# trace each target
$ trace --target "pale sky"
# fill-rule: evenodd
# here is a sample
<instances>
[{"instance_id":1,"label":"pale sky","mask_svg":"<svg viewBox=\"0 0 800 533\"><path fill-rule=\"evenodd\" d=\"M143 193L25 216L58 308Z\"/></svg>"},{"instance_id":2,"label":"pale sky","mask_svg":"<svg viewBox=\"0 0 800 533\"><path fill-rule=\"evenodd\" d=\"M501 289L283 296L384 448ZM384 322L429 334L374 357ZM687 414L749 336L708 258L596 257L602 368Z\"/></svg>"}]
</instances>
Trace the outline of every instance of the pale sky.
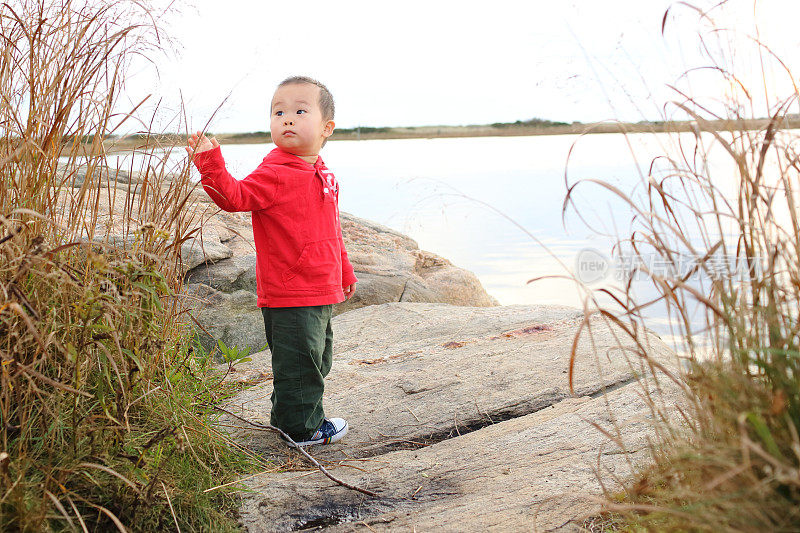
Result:
<instances>
[{"instance_id":1,"label":"pale sky","mask_svg":"<svg viewBox=\"0 0 800 533\"><path fill-rule=\"evenodd\" d=\"M335 2L310 0L301 3L248 0L191 0L181 3L180 12L163 16L162 26L175 42L175 49L150 57L158 68L139 60L130 65L121 107L129 107L151 92L153 102L162 100L157 125L174 132L182 93L191 130L201 129L224 100L209 128L215 132L268 131L268 104L277 83L291 74L309 75L325 83L334 95L337 127L482 124L539 118L564 121L637 120L660 118L664 102L676 96L664 86L675 83L697 95L718 98L736 91L717 74L697 72L688 80L678 78L687 69L710 64L700 51L698 15L670 0L569 0L418 1L388 2L339 0ZM737 74L749 85L759 85L759 60L748 40L758 19L761 38L800 74L800 2L793 0L733 0L711 15L737 36L723 41L736 43ZM790 76L772 72L767 88L780 96L788 96ZM672 4L664 37L660 32L663 15ZM718 42L708 37L712 51ZM697 3L707 7L717 0Z\"/></svg>"}]
</instances>

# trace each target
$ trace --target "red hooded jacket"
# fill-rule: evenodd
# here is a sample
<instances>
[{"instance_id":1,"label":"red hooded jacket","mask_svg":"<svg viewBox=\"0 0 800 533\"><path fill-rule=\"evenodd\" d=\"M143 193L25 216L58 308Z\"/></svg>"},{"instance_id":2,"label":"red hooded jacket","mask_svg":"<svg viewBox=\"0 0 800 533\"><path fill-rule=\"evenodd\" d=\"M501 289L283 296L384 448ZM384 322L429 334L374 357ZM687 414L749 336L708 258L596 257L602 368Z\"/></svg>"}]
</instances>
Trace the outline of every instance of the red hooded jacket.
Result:
<instances>
[{"instance_id":1,"label":"red hooded jacket","mask_svg":"<svg viewBox=\"0 0 800 533\"><path fill-rule=\"evenodd\" d=\"M194 155L194 162L200 173L203 188L221 209L228 212L251 211L256 253L257 307L290 307L335 304L345 300L343 288L358 281L347 255L342 237L338 206L338 184L334 176L325 166L320 156L314 165L277 147L268 154L254 171L242 180L235 180L226 169L220 146Z\"/></svg>"}]
</instances>

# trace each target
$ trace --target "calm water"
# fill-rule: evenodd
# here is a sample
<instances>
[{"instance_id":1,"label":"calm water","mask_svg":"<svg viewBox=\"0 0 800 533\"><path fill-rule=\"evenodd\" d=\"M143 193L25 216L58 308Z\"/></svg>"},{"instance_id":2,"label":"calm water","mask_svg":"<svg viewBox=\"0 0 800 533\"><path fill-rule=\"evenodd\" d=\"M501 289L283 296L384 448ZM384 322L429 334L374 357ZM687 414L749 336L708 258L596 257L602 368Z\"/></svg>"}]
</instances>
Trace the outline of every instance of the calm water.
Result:
<instances>
[{"instance_id":1,"label":"calm water","mask_svg":"<svg viewBox=\"0 0 800 533\"><path fill-rule=\"evenodd\" d=\"M527 280L539 276L562 275L575 270L577 255L588 247L610 256L611 236L627 231L631 216L630 209L608 192L589 182L578 186L574 197L581 217L572 206L562 219L562 209L567 189L565 182L568 155L572 147L567 177L571 185L580 179L599 179L615 184L628 194L635 189L652 158L669 149L670 138L664 135L629 135L606 134L586 136L552 136L350 141L330 142L321 154L340 182L340 210L387 225L414 238L422 249L432 251L475 273L487 290L503 304L524 303L551 303L580 307L584 296L572 280L545 279L528 285ZM229 171L240 180L256 167L274 145L223 145L222 149ZM668 341L670 333L665 309L651 311L648 324ZM654 294L645 281L637 284L637 295ZM176 162L183 155L176 150ZM590 285L597 289L603 282Z\"/></svg>"}]
</instances>

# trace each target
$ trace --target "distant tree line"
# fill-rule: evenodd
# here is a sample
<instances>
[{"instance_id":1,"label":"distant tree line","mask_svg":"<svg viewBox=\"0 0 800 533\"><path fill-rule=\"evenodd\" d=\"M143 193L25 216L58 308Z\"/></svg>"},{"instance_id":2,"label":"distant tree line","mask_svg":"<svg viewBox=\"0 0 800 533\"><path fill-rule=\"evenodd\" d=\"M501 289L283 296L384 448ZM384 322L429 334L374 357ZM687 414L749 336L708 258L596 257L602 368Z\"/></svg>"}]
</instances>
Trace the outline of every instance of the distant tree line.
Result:
<instances>
[{"instance_id":1,"label":"distant tree line","mask_svg":"<svg viewBox=\"0 0 800 533\"><path fill-rule=\"evenodd\" d=\"M363 127L349 128L336 128L335 133L343 134L370 133L383 133L388 132L393 128L385 127Z\"/></svg>"},{"instance_id":2,"label":"distant tree line","mask_svg":"<svg viewBox=\"0 0 800 533\"><path fill-rule=\"evenodd\" d=\"M518 127L523 126L542 127L565 126L569 125L568 123L535 118L523 121L521 119L514 122L501 122L489 124L493 127L497 128Z\"/></svg>"}]
</instances>

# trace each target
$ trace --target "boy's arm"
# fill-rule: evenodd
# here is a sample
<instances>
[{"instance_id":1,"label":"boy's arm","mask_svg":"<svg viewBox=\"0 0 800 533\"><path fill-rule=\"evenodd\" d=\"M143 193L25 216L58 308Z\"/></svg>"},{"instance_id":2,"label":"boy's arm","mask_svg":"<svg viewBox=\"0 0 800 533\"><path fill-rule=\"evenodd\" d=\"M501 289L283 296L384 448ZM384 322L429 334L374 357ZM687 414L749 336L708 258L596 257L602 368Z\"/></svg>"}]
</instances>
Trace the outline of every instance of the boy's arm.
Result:
<instances>
[{"instance_id":1,"label":"boy's arm","mask_svg":"<svg viewBox=\"0 0 800 533\"><path fill-rule=\"evenodd\" d=\"M201 183L204 189L218 206L222 209L229 212L246 211L256 211L266 208L274 202L279 181L274 171L267 167L262 165L242 180L237 180L226 170L220 146L212 137L212 147L198 152L193 153L193 162L201 174Z\"/></svg>"}]
</instances>

